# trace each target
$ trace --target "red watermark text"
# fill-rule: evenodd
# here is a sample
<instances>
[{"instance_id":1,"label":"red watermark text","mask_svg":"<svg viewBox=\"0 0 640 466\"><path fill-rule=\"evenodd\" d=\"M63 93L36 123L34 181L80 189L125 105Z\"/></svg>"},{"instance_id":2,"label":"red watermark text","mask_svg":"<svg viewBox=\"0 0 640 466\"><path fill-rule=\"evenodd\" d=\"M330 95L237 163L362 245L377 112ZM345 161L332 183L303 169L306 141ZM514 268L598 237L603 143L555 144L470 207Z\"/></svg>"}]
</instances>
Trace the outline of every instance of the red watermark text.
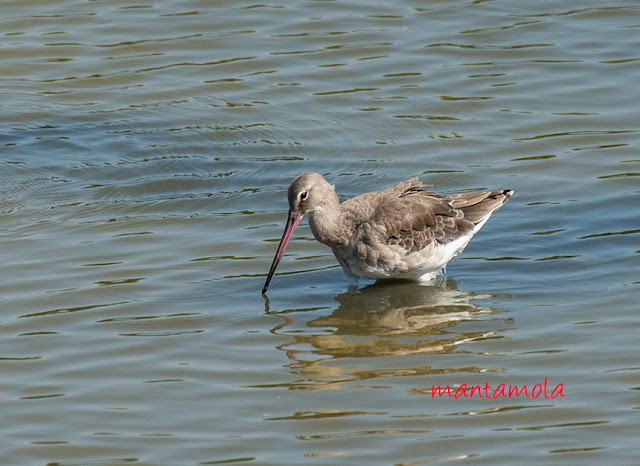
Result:
<instances>
[{"instance_id":1,"label":"red watermark text","mask_svg":"<svg viewBox=\"0 0 640 466\"><path fill-rule=\"evenodd\" d=\"M531 386L525 385L510 385L502 383L493 388L487 381L484 385L470 385L466 383L452 387L449 384L443 387L439 385L433 385L431 391L431 398L442 397L447 397L456 399L463 398L474 398L474 397L491 399L504 398L523 397L536 399L541 398L547 399L564 398L564 386L561 382L552 388L548 383L548 379L546 376L543 382Z\"/></svg>"}]
</instances>

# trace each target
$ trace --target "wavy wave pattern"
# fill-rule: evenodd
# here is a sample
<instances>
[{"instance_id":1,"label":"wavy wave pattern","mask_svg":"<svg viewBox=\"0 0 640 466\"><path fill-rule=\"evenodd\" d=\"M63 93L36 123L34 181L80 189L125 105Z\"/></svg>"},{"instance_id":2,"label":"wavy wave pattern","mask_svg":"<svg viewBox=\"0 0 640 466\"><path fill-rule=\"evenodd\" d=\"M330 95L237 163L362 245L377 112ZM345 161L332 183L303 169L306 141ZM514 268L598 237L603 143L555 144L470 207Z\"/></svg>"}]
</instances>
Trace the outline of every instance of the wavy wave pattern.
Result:
<instances>
[{"instance_id":1,"label":"wavy wave pattern","mask_svg":"<svg viewBox=\"0 0 640 466\"><path fill-rule=\"evenodd\" d=\"M640 6L635 2L546 2L420 1L370 2L360 0L257 3L159 0L134 2L66 0L53 2L8 0L0 7L0 241L2 245L0 275L1 464L175 464L332 462L410 464L467 459L484 463L637 463L638 345L640 114L638 83ZM416 176L444 191L511 188L517 193L448 269L449 280L435 288L403 283L370 284L353 291L329 251L314 241L306 226L298 230L265 301L258 295L286 218L286 186L295 175L311 169L326 174L345 198ZM564 398L433 398L434 386L534 385L545 379L564 386Z\"/></svg>"}]
</instances>

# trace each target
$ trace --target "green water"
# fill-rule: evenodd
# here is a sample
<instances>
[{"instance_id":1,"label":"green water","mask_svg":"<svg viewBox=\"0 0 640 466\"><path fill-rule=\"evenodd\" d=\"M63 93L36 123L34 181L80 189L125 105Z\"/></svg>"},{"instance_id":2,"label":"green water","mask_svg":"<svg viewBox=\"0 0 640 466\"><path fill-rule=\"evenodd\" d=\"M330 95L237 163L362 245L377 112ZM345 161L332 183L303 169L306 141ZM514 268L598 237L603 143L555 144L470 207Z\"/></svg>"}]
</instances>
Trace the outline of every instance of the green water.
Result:
<instances>
[{"instance_id":1,"label":"green water","mask_svg":"<svg viewBox=\"0 0 640 466\"><path fill-rule=\"evenodd\" d=\"M417 2L318 1L269 3L185 1L26 1L0 4L0 374L0 464L206 464L232 462L266 464L420 464L434 462L610 464L636 462L640 378L638 305L640 278L640 122L638 85L640 8L636 2ZM305 222L297 231L264 300L259 294L286 220L286 188L295 175L311 170L323 173L345 199L417 176L440 192L510 188L516 192L449 267L444 285L426 288L410 283L364 283L354 291L329 250L315 241ZM548 379L548 391L561 384L563 396L433 397L433 386L536 386Z\"/></svg>"}]
</instances>

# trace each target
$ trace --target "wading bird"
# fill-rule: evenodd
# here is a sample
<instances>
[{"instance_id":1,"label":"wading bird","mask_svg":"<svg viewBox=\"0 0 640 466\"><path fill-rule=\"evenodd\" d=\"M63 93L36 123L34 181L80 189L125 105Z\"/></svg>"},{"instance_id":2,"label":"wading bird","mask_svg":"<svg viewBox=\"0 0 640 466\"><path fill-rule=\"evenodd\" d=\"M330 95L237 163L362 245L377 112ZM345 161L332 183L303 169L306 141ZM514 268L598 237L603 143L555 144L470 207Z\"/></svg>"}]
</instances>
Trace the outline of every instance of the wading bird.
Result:
<instances>
[{"instance_id":1,"label":"wading bird","mask_svg":"<svg viewBox=\"0 0 640 466\"><path fill-rule=\"evenodd\" d=\"M430 191L416 178L395 185L385 190L363 194L340 203L334 187L318 173L310 172L299 175L294 179L288 190L289 213L285 229L261 294L265 294L274 273L295 230L304 216L308 214L310 227L316 239L330 248L350 279L374 279L399 278L428 282L439 276L449 261L461 252L494 211L503 205L514 192L510 190L492 191L444 195Z\"/></svg>"}]
</instances>

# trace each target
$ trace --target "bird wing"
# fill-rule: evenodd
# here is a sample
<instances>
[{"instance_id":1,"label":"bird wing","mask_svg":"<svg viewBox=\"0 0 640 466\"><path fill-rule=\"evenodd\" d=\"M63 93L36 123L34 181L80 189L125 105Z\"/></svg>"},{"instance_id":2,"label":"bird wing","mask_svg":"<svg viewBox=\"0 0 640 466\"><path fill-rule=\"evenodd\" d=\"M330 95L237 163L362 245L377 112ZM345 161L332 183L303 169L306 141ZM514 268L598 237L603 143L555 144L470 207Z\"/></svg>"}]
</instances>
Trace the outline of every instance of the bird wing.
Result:
<instances>
[{"instance_id":1,"label":"bird wing","mask_svg":"<svg viewBox=\"0 0 640 466\"><path fill-rule=\"evenodd\" d=\"M371 215L357 226L350 242L351 254L354 260L354 266L371 273L373 271L389 273L397 272L398 268L410 270L412 261L406 262L404 258L415 255L417 262L423 262L422 256L432 251L440 245L446 244L473 230L473 224L465 220L461 211L453 208L448 202L418 191L408 194L406 190L399 195L378 197Z\"/></svg>"},{"instance_id":2,"label":"bird wing","mask_svg":"<svg viewBox=\"0 0 640 466\"><path fill-rule=\"evenodd\" d=\"M431 193L413 189L409 192L405 192L401 197L387 199L380 203L371 221L385 227L387 244L396 244L402 247L407 253L419 251L436 242L440 244L446 244L470 232L473 228L473 224L465 219L462 211L453 207L451 200L445 197L436 197Z\"/></svg>"},{"instance_id":3,"label":"bird wing","mask_svg":"<svg viewBox=\"0 0 640 466\"><path fill-rule=\"evenodd\" d=\"M503 191L462 194L444 196L430 191L415 178L383 191L365 194L343 203L343 214L353 227L350 242L351 266L375 278L375 274L394 273L401 269L406 272L413 267L430 264L435 268L440 268L467 243L454 241L466 237L467 241L488 216L508 199L512 191ZM453 248L439 247L454 244ZM441 252L430 258L436 250Z\"/></svg>"}]
</instances>

